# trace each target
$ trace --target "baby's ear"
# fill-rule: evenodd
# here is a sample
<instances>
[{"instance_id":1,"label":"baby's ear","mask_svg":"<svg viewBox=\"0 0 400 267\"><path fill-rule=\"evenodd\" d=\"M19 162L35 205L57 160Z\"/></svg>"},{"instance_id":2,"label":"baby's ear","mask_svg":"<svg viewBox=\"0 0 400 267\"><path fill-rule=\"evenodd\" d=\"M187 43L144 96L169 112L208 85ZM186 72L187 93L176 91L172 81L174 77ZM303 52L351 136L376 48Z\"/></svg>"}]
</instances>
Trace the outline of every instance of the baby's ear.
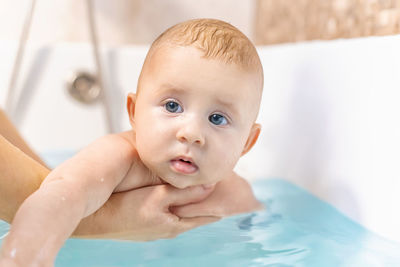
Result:
<instances>
[{"instance_id":1,"label":"baby's ear","mask_svg":"<svg viewBox=\"0 0 400 267\"><path fill-rule=\"evenodd\" d=\"M261 125L257 123L254 123L251 129L247 140L241 155L242 156L248 152L254 145L256 142L259 136L261 129Z\"/></svg>"},{"instance_id":2,"label":"baby's ear","mask_svg":"<svg viewBox=\"0 0 400 267\"><path fill-rule=\"evenodd\" d=\"M136 94L132 93L129 93L127 99L127 109L131 126L134 128L135 123L134 122L134 118L136 102Z\"/></svg>"}]
</instances>

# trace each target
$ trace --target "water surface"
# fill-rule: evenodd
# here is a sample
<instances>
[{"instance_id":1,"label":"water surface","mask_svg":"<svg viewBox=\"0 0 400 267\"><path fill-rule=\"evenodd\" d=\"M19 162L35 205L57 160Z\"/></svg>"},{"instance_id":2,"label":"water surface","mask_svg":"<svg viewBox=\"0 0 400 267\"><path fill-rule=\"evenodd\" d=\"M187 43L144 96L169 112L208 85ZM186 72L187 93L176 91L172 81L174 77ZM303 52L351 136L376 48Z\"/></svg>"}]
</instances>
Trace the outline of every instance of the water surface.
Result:
<instances>
[{"instance_id":1,"label":"water surface","mask_svg":"<svg viewBox=\"0 0 400 267\"><path fill-rule=\"evenodd\" d=\"M306 191L292 184L281 179L264 179L253 183L256 195L268 208L264 211L231 217L209 225L201 227L185 233L172 240L163 240L148 242L140 242L101 240L91 240L71 239L67 241L57 257L56 267L84 266L158 266L272 266L276 267L293 266L315 267L344 266L386 266L391 267L400 265L400 245L384 239L373 233L368 231L339 212L333 207L310 194ZM0 235L4 234L9 227L6 223L0 221Z\"/></svg>"}]
</instances>

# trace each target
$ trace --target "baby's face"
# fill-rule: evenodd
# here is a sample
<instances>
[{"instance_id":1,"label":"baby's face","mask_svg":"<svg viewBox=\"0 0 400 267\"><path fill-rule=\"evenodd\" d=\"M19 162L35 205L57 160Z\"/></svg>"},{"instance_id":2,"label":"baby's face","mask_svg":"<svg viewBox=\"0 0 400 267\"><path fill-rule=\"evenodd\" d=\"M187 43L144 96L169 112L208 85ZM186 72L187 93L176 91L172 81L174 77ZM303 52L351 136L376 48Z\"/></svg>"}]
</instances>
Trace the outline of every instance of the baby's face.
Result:
<instances>
[{"instance_id":1,"label":"baby's face","mask_svg":"<svg viewBox=\"0 0 400 267\"><path fill-rule=\"evenodd\" d=\"M155 52L143 71L138 95L130 94L128 104L131 122L135 135L136 147L141 159L146 166L165 181L176 187L181 188L199 184L212 184L230 175L240 156L249 150L256 140L260 130L259 125L254 123L258 110L261 84L259 74L244 71L233 64L225 64L218 60L202 58L202 52L193 47L164 47Z\"/></svg>"}]
</instances>

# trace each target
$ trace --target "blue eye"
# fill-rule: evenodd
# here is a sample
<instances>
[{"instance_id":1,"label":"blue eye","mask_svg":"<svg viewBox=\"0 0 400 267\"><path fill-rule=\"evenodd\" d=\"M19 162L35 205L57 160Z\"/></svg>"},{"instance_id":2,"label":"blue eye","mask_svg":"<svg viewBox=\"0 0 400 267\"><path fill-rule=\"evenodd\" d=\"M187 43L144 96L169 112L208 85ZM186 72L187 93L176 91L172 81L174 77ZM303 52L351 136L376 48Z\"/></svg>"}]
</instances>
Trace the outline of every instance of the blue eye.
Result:
<instances>
[{"instance_id":1,"label":"blue eye","mask_svg":"<svg viewBox=\"0 0 400 267\"><path fill-rule=\"evenodd\" d=\"M222 115L218 114L213 114L209 116L209 121L214 124L217 125L226 125L228 122L226 118Z\"/></svg>"},{"instance_id":2,"label":"blue eye","mask_svg":"<svg viewBox=\"0 0 400 267\"><path fill-rule=\"evenodd\" d=\"M173 101L168 101L165 105L165 109L169 112L174 113L178 113L182 112L182 108L177 102Z\"/></svg>"}]
</instances>

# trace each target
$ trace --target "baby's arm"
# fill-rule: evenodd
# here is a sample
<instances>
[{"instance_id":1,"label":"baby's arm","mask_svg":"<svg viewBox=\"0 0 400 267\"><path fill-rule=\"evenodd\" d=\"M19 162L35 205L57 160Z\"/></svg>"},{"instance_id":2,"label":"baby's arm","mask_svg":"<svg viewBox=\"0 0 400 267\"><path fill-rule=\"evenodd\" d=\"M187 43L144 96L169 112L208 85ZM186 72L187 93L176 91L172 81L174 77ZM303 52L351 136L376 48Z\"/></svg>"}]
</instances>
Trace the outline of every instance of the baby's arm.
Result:
<instances>
[{"instance_id":1,"label":"baby's arm","mask_svg":"<svg viewBox=\"0 0 400 267\"><path fill-rule=\"evenodd\" d=\"M110 135L99 139L72 158L59 166L48 175L39 189L23 202L14 219L9 233L3 244L1 257L7 258L20 266L51 266L58 251L77 226L81 219L91 214L103 205L131 167L134 156L134 149L128 141L117 135Z\"/></svg>"}]
</instances>

